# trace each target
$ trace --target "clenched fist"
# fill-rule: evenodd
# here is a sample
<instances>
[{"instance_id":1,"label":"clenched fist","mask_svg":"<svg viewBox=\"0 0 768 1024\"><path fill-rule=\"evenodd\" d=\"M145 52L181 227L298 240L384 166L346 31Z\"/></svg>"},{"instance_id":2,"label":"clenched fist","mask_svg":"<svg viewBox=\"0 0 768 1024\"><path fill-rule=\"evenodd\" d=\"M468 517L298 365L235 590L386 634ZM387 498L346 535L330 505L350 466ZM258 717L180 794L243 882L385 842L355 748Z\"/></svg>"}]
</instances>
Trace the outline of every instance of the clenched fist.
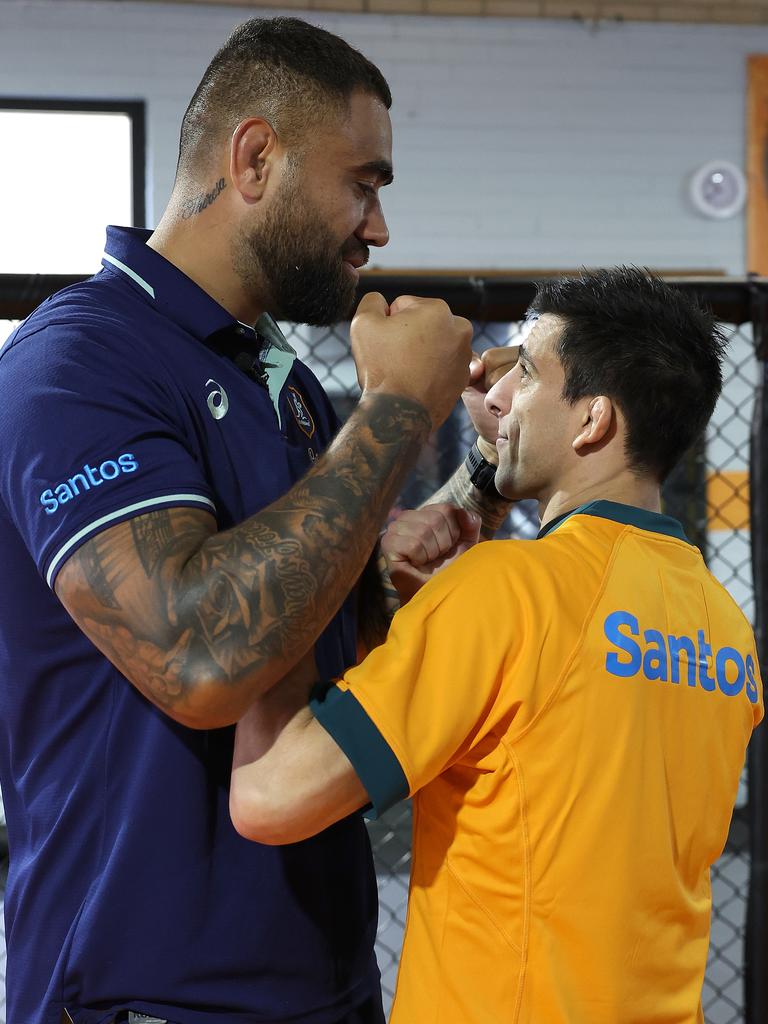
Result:
<instances>
[{"instance_id":1,"label":"clenched fist","mask_svg":"<svg viewBox=\"0 0 768 1024\"><path fill-rule=\"evenodd\" d=\"M398 297L389 307L381 293L369 293L361 300L352 322L350 331L352 352L356 365L359 384L364 394L379 393L395 394L413 399L427 410L434 430L445 420L469 381L472 327L468 320L454 316L445 301L407 296Z\"/></svg>"},{"instance_id":2,"label":"clenched fist","mask_svg":"<svg viewBox=\"0 0 768 1024\"><path fill-rule=\"evenodd\" d=\"M406 603L430 577L478 542L481 525L480 516L446 503L440 503L402 512L389 526L381 540L381 551L385 558L390 578L399 595L401 605Z\"/></svg>"}]
</instances>

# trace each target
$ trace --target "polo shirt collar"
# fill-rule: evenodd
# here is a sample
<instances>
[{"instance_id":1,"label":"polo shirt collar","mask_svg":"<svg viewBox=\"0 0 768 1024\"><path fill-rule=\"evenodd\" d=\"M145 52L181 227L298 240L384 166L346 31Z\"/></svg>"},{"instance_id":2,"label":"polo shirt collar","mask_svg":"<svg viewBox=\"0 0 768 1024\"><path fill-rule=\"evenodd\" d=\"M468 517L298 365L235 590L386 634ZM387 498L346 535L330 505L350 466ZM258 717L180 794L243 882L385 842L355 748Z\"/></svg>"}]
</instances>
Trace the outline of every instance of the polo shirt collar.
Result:
<instances>
[{"instance_id":1,"label":"polo shirt collar","mask_svg":"<svg viewBox=\"0 0 768 1024\"><path fill-rule=\"evenodd\" d=\"M214 333L236 325L236 319L173 264L146 244L152 232L144 229L109 226L107 230L107 241L101 264L108 269L116 269L134 282L157 308L191 335L203 341Z\"/></svg>"},{"instance_id":2,"label":"polo shirt collar","mask_svg":"<svg viewBox=\"0 0 768 1024\"><path fill-rule=\"evenodd\" d=\"M583 505L562 514L549 522L539 531L538 538L542 538L557 528L573 515L582 514L606 519L675 538L690 543L678 521L671 517L644 509L611 501L597 500Z\"/></svg>"},{"instance_id":3,"label":"polo shirt collar","mask_svg":"<svg viewBox=\"0 0 768 1024\"><path fill-rule=\"evenodd\" d=\"M262 314L254 328L240 322L174 265L146 244L152 232L146 229L109 226L102 266L121 272L143 291L156 307L190 334L203 342L219 331L234 328L245 337L249 331L255 339L256 330L267 343L266 347L295 356L295 352L286 340L272 316L267 313Z\"/></svg>"}]
</instances>

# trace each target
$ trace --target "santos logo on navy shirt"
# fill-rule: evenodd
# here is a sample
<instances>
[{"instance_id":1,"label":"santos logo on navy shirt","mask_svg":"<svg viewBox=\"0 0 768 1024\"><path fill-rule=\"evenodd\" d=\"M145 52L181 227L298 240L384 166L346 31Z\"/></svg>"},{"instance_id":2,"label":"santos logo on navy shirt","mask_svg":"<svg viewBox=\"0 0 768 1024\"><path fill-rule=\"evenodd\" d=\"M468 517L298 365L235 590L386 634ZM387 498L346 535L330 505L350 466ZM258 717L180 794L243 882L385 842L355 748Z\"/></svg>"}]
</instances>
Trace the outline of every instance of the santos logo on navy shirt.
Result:
<instances>
[{"instance_id":1,"label":"santos logo on navy shirt","mask_svg":"<svg viewBox=\"0 0 768 1024\"><path fill-rule=\"evenodd\" d=\"M97 467L93 467L88 464L84 465L82 470L75 473L68 479L43 491L39 499L48 515L54 514L62 504L74 499L82 493L117 478L122 474L132 473L138 469L138 463L133 453L122 453L116 460L107 459Z\"/></svg>"},{"instance_id":2,"label":"santos logo on navy shirt","mask_svg":"<svg viewBox=\"0 0 768 1024\"><path fill-rule=\"evenodd\" d=\"M697 629L696 638L666 634L656 629L645 629L642 633L642 643L632 638L641 637L639 620L628 611L618 610L605 617L604 634L614 649L606 654L605 667L611 675L628 678L641 673L648 680L679 684L681 675L681 661L686 665L687 685L712 693L717 689L728 697L737 696L745 687L748 700L755 705L758 699L755 661L751 654L743 655L733 647L725 646L714 652L703 629ZM714 666L714 676L709 670Z\"/></svg>"}]
</instances>

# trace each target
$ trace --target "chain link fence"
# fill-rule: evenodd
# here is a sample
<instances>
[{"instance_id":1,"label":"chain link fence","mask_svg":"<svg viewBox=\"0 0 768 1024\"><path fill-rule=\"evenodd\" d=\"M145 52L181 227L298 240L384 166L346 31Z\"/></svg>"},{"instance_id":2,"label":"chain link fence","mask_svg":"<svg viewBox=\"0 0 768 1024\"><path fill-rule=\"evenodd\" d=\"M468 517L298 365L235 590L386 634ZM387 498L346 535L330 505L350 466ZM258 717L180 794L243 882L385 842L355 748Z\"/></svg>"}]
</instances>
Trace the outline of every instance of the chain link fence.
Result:
<instances>
[{"instance_id":1,"label":"chain link fence","mask_svg":"<svg viewBox=\"0 0 768 1024\"><path fill-rule=\"evenodd\" d=\"M690 539L700 546L714 575L727 587L752 622L756 613L752 579L749 504L750 433L758 372L751 324L743 311L748 304L714 283L695 286L719 313L732 311L731 342L725 370L725 388L705 437L664 486L665 511L681 520ZM706 1024L742 1024L745 1020L745 934L750 875L750 835L749 790L745 770L726 848L712 872L712 935L703 995ZM535 289L531 281L498 282L370 275L365 290L380 289L390 298L402 292L445 297L456 313L485 315L475 322L475 350L479 352L490 346L518 344L521 339L522 317ZM379 887L380 911L377 950L387 1008L393 998L406 914L410 861L411 805L403 803L369 826ZM349 353L348 324L322 329L283 324L287 338L321 381L343 419L355 404L358 393L354 364ZM399 499L399 507L413 507L428 499L463 459L475 435L463 408L459 405L424 450ZM538 526L534 502L523 502L512 509L499 535L521 537L535 536ZM12 328L11 321L0 321L0 342ZM4 950L0 959L0 997L4 991ZM26 281L30 305L41 298ZM0 316L7 309L0 278ZM758 965L765 957L766 949L751 954ZM4 1000L0 1004L0 1024L5 1021ZM754 1017L748 1024L764 1024L762 1017Z\"/></svg>"}]
</instances>

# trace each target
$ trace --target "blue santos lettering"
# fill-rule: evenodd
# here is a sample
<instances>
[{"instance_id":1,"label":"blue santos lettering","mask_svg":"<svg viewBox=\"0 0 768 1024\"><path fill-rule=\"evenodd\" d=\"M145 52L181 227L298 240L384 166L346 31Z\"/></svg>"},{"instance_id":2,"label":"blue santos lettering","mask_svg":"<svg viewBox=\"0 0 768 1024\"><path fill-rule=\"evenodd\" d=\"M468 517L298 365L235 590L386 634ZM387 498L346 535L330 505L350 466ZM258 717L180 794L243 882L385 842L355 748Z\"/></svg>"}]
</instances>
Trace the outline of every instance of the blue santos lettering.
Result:
<instances>
[{"instance_id":1,"label":"blue santos lettering","mask_svg":"<svg viewBox=\"0 0 768 1024\"><path fill-rule=\"evenodd\" d=\"M751 703L755 704L758 700L758 691L755 676L755 665L754 660L751 655L747 655L745 660L746 670L746 689L748 697Z\"/></svg>"},{"instance_id":2,"label":"blue santos lettering","mask_svg":"<svg viewBox=\"0 0 768 1024\"><path fill-rule=\"evenodd\" d=\"M605 635L614 646L629 656L629 660L621 660L616 652L608 652L606 659L606 668L612 674L622 677L628 677L636 675L642 664L642 652L640 646L630 637L639 635L639 624L637 618L627 612L617 611L606 617L604 627ZM620 627L628 627L631 636L627 636L620 632Z\"/></svg>"},{"instance_id":3,"label":"blue santos lettering","mask_svg":"<svg viewBox=\"0 0 768 1024\"><path fill-rule=\"evenodd\" d=\"M107 459L97 467L86 464L66 480L44 490L40 495L39 499L47 515L53 515L61 506L107 481L114 480L122 474L134 473L140 466L133 453L123 453L115 459Z\"/></svg>"},{"instance_id":4,"label":"blue santos lettering","mask_svg":"<svg viewBox=\"0 0 768 1024\"><path fill-rule=\"evenodd\" d=\"M683 656L686 663L686 680L689 687L699 687L706 692L718 690L727 697L737 696L744 689L750 703L757 704L758 690L755 661L751 654L744 656L733 647L725 646L714 652L703 629L697 630L695 642L691 637L670 635L651 628L641 631L637 617L624 610L618 610L605 617L604 634L612 648L606 652L605 667L610 674L626 679L641 673L648 680L679 684ZM714 676L710 671L711 665L714 669Z\"/></svg>"},{"instance_id":5,"label":"blue santos lettering","mask_svg":"<svg viewBox=\"0 0 768 1024\"><path fill-rule=\"evenodd\" d=\"M715 681L709 673L708 668L710 662L712 658L712 649L710 645L706 643L704 630L697 630L699 658L698 659L698 678L699 684L705 691L712 692L715 690Z\"/></svg>"}]
</instances>

